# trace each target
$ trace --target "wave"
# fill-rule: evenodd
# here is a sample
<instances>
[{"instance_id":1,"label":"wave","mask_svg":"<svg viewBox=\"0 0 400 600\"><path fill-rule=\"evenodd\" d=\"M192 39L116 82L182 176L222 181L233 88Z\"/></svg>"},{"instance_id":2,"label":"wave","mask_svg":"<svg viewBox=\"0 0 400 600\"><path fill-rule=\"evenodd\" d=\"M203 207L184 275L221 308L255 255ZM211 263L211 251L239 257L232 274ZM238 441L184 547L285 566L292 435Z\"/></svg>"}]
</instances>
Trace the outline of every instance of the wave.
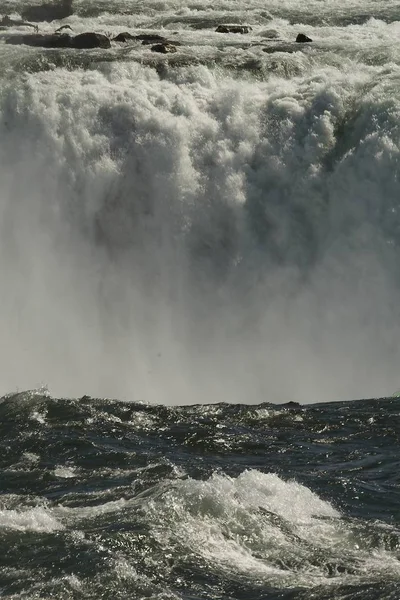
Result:
<instances>
[{"instance_id":1,"label":"wave","mask_svg":"<svg viewBox=\"0 0 400 600\"><path fill-rule=\"evenodd\" d=\"M344 516L327 501L296 481L285 481L276 475L251 469L234 478L217 472L203 482L190 478L162 480L128 500L109 501L85 506L0 510L0 527L12 531L35 532L42 535L55 533L54 538L44 538L47 544L56 544L62 556L70 557L82 552L86 555L84 569L92 569L95 559L97 564L92 577L93 593L116 577L117 590L123 589L128 581L139 590L144 584L154 595L160 582L165 596L184 586L189 573L191 589L203 583L205 572L211 591L229 582L243 589L275 591L276 596L295 589L295 598L303 598L302 591L321 599L333 594L338 598L354 598L368 587L371 598L376 598L376 585L384 579L383 597L391 598L392 586L396 587L400 573L396 551L399 535L395 527L377 521L373 523ZM90 582L76 563L74 573L83 591ZM50 585L60 586L61 582L46 578L37 586L43 591ZM64 581L66 598L70 586Z\"/></svg>"},{"instance_id":2,"label":"wave","mask_svg":"<svg viewBox=\"0 0 400 600\"><path fill-rule=\"evenodd\" d=\"M358 579L362 580L368 571L372 580L382 574L396 579L400 573L397 557L385 549L384 537L390 549L390 527L382 526L377 547L371 546L372 538L366 533L362 524L346 522L333 507L297 482L285 482L274 474L264 474L252 469L235 478L214 474L208 481L196 481L189 479L176 483L154 500L150 499L145 509L147 517L152 524L153 534L165 550L176 549L189 562L204 561L208 568L219 568L233 576L243 575L252 579L265 579L279 588L289 586L312 586L333 583L342 585Z\"/></svg>"}]
</instances>

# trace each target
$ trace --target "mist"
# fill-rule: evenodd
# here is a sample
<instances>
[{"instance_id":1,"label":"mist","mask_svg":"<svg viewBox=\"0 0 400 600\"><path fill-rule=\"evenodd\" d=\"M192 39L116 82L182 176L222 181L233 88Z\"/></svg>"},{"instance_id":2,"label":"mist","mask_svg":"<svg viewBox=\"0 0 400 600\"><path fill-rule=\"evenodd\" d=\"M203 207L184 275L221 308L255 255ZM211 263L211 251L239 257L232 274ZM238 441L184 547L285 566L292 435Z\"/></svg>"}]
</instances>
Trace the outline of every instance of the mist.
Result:
<instances>
[{"instance_id":1,"label":"mist","mask_svg":"<svg viewBox=\"0 0 400 600\"><path fill-rule=\"evenodd\" d=\"M368 95L357 92L364 78L333 69L309 79L238 82L199 66L172 72L162 78L152 69L131 65L105 65L98 71L69 71L62 69L29 75L2 87L0 106L0 336L0 394L46 385L54 396L96 396L166 404L225 402L319 402L390 395L399 389L399 315L396 157L392 140L397 124L376 88ZM368 119L370 104L374 103L375 121Z\"/></svg>"}]
</instances>

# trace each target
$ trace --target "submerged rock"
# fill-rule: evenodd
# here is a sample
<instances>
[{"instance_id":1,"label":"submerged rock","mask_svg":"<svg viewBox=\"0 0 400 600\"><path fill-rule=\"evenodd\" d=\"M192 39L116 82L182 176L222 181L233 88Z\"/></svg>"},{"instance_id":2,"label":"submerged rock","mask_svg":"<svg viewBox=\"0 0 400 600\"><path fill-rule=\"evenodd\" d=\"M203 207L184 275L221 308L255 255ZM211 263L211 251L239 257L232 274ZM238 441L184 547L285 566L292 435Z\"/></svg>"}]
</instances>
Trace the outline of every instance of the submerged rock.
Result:
<instances>
[{"instance_id":1,"label":"submerged rock","mask_svg":"<svg viewBox=\"0 0 400 600\"><path fill-rule=\"evenodd\" d=\"M269 46L263 48L262 51L269 54L278 53L278 52L293 53L296 51L296 47L295 49L292 42L292 44L285 44L279 43L281 44L276 44Z\"/></svg>"},{"instance_id":2,"label":"submerged rock","mask_svg":"<svg viewBox=\"0 0 400 600\"><path fill-rule=\"evenodd\" d=\"M60 20L70 16L73 14L73 10L72 6L73 0L58 0L57 2L49 3L45 3L38 6L29 6L21 12L21 16L25 19L36 22L44 21L49 22L56 20Z\"/></svg>"},{"instance_id":3,"label":"submerged rock","mask_svg":"<svg viewBox=\"0 0 400 600\"><path fill-rule=\"evenodd\" d=\"M297 43L305 43L312 42L313 40L304 34L301 33L297 35L296 40Z\"/></svg>"},{"instance_id":4,"label":"submerged rock","mask_svg":"<svg viewBox=\"0 0 400 600\"><path fill-rule=\"evenodd\" d=\"M280 35L279 35L278 31L271 29L267 30L266 30L260 33L260 36L269 39L279 39Z\"/></svg>"},{"instance_id":5,"label":"submerged rock","mask_svg":"<svg viewBox=\"0 0 400 600\"><path fill-rule=\"evenodd\" d=\"M226 24L222 24L217 27L215 31L221 33L235 33L246 34L253 30L250 26L244 25L230 24L232 25Z\"/></svg>"},{"instance_id":6,"label":"submerged rock","mask_svg":"<svg viewBox=\"0 0 400 600\"><path fill-rule=\"evenodd\" d=\"M177 52L177 49L175 45L168 43L163 43L161 44L157 44L151 47L151 51L165 54L168 53L173 53Z\"/></svg>"}]
</instances>

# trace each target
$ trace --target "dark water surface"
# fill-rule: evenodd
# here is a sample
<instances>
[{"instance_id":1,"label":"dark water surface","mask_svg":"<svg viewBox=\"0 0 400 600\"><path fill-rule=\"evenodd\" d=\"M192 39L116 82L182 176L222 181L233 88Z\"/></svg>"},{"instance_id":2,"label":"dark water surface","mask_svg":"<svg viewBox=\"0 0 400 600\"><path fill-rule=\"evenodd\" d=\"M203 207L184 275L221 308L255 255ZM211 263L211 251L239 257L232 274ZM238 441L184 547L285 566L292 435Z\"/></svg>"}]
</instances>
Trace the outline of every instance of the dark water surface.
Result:
<instances>
[{"instance_id":1,"label":"dark water surface","mask_svg":"<svg viewBox=\"0 0 400 600\"><path fill-rule=\"evenodd\" d=\"M398 599L400 595L399 441L400 421L399 399L394 398L302 406L262 404L256 406L221 404L173 407L90 399L54 399L36 391L4 397L0 405L0 590L3 598L65 598L254 599Z\"/></svg>"}]
</instances>

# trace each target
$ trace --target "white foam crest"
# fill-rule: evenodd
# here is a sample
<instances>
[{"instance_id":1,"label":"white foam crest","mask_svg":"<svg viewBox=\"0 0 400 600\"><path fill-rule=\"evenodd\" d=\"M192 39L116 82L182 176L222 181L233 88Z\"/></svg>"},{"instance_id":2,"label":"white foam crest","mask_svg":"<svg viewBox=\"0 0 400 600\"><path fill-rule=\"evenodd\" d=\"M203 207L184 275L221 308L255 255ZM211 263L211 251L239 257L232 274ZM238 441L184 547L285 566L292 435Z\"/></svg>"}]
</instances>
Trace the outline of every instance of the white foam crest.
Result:
<instances>
[{"instance_id":1,"label":"white foam crest","mask_svg":"<svg viewBox=\"0 0 400 600\"><path fill-rule=\"evenodd\" d=\"M75 468L70 466L59 466L54 469L54 475L59 478L66 479L74 478L77 477L77 473Z\"/></svg>"},{"instance_id":2,"label":"white foam crest","mask_svg":"<svg viewBox=\"0 0 400 600\"><path fill-rule=\"evenodd\" d=\"M79 522L79 520L84 519L95 518L102 515L117 512L127 507L132 502L124 499L119 499L92 506L80 506L71 508L71 507L58 506L53 509L54 513L66 522Z\"/></svg>"},{"instance_id":3,"label":"white foam crest","mask_svg":"<svg viewBox=\"0 0 400 600\"><path fill-rule=\"evenodd\" d=\"M0 510L0 528L22 531L51 532L63 529L63 525L55 518L50 510L42 507L35 507L35 508L24 510Z\"/></svg>"}]
</instances>

